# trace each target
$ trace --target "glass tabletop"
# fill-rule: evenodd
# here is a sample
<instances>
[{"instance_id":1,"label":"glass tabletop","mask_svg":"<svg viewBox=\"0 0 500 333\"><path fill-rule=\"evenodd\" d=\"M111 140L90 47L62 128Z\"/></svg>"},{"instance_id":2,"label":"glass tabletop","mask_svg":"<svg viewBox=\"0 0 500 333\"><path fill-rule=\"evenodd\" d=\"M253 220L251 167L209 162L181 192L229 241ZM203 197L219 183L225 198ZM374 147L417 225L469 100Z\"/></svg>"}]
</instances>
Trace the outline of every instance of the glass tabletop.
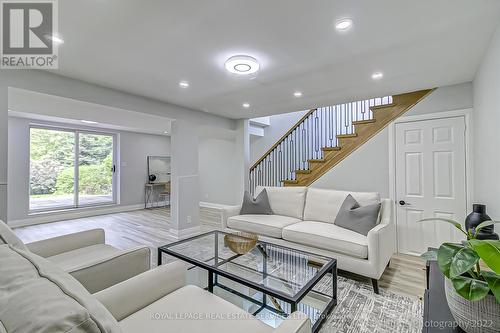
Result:
<instances>
[{"instance_id":1,"label":"glass tabletop","mask_svg":"<svg viewBox=\"0 0 500 333\"><path fill-rule=\"evenodd\" d=\"M241 281L245 281L251 284L260 286L267 290L274 291L288 298L297 298L307 292L327 271L331 271L336 263L335 259L261 241L251 250L244 254L238 254L232 251L227 245L225 238L228 233L217 231L213 231L208 233L160 247L160 250L169 254L196 265L221 273L226 276Z\"/></svg>"}]
</instances>

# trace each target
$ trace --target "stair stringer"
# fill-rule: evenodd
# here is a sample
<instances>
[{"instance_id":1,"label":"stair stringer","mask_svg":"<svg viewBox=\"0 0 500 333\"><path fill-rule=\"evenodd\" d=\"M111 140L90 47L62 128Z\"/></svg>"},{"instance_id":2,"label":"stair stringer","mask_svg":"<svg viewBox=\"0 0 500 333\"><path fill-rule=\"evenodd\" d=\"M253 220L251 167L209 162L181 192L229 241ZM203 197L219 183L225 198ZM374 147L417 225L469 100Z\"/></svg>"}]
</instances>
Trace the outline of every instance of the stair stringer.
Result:
<instances>
[{"instance_id":1,"label":"stair stringer","mask_svg":"<svg viewBox=\"0 0 500 333\"><path fill-rule=\"evenodd\" d=\"M427 89L393 96L393 103L390 105L371 107L373 113L374 121L354 123L356 136L342 136L338 137L338 148L334 150L323 149L323 158L319 160L310 160L308 172L300 171L296 173L296 180L283 180L284 186L308 186L318 179L334 167L378 133L388 126L391 122L405 113L436 89Z\"/></svg>"}]
</instances>

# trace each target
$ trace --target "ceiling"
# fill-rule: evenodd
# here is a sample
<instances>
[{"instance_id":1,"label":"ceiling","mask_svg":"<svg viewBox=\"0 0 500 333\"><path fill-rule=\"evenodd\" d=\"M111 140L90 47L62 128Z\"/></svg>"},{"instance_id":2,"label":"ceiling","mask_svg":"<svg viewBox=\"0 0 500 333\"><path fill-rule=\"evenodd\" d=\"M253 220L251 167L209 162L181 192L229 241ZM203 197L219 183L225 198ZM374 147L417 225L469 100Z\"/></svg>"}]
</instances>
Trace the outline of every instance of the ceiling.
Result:
<instances>
[{"instance_id":1,"label":"ceiling","mask_svg":"<svg viewBox=\"0 0 500 333\"><path fill-rule=\"evenodd\" d=\"M59 30L65 41L60 48L58 74L187 107L232 118L248 118L294 111L358 99L471 81L500 19L500 1L496 0L313 0L209 0L87 0L83 1L59 1ZM224 71L224 60L237 53L251 55L259 60L262 70L253 78L235 76ZM346 33L338 33L334 27L336 20L347 17L353 19L354 27ZM385 78L373 82L371 73L382 70ZM184 90L178 86L180 80L189 81L190 87ZM292 93L299 90L304 96L296 99ZM251 104L249 109L241 108L244 101Z\"/></svg>"}]
</instances>

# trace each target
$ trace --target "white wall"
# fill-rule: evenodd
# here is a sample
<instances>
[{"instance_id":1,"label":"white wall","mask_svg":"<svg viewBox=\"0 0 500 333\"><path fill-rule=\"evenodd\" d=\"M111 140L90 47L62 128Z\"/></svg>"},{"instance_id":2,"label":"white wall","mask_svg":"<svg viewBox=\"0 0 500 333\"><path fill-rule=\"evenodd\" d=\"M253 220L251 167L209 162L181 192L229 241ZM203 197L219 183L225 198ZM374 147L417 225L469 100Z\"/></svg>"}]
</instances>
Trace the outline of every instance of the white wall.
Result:
<instances>
[{"instance_id":1,"label":"white wall","mask_svg":"<svg viewBox=\"0 0 500 333\"><path fill-rule=\"evenodd\" d=\"M239 177L238 148L233 140L218 138L213 139L207 138L200 138L199 147L199 171L200 193L200 200L204 202L223 204L238 204L242 199L239 195L238 189L235 185L240 181Z\"/></svg>"},{"instance_id":2,"label":"white wall","mask_svg":"<svg viewBox=\"0 0 500 333\"><path fill-rule=\"evenodd\" d=\"M119 195L120 199L119 206L129 206L134 205L139 206L144 203L144 185L147 180L147 156L151 155L158 156L170 156L170 137L164 136L109 130L108 133L114 133L118 135L120 149L118 159L120 185ZM8 168L8 222L38 218L38 216L29 216L29 127L32 121L28 119L8 117L9 139ZM63 124L42 122L46 124L57 125L63 127L68 125ZM90 129L81 125L81 129ZM41 124L40 120L34 123ZM69 126L75 128L74 124ZM95 211L100 209L95 207Z\"/></svg>"},{"instance_id":3,"label":"white wall","mask_svg":"<svg viewBox=\"0 0 500 333\"><path fill-rule=\"evenodd\" d=\"M478 203L482 203L487 205L487 212L492 219L500 220L500 136L499 132L500 120L500 26L493 37L489 48L479 69L473 82L474 104L474 111L473 115L474 127L473 157L474 163L474 201ZM496 230L499 230L498 225Z\"/></svg>"}]
</instances>

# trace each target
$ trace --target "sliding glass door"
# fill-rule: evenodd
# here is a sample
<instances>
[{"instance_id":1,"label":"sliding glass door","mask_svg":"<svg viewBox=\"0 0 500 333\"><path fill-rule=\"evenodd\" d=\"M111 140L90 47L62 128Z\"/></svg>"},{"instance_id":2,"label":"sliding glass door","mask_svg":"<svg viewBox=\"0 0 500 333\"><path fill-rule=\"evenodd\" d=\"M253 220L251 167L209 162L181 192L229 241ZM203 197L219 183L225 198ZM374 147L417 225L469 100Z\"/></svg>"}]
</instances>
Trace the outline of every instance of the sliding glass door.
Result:
<instances>
[{"instance_id":1,"label":"sliding glass door","mask_svg":"<svg viewBox=\"0 0 500 333\"><path fill-rule=\"evenodd\" d=\"M111 134L98 133L65 129L44 127L30 127L30 211L52 210L90 206L115 203L115 136Z\"/></svg>"}]
</instances>

